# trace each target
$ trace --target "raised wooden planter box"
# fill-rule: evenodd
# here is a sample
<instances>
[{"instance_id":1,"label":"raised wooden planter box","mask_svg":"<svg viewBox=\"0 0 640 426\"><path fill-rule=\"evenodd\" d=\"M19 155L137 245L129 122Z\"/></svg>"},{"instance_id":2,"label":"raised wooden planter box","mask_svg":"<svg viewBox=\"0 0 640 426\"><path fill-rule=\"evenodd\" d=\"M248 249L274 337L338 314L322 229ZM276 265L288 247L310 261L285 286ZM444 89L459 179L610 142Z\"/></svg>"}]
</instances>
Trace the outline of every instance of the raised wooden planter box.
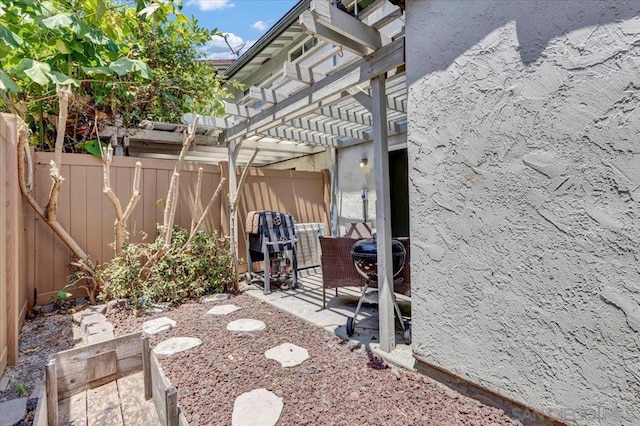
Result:
<instances>
[{"instance_id":1,"label":"raised wooden planter box","mask_svg":"<svg viewBox=\"0 0 640 426\"><path fill-rule=\"evenodd\" d=\"M98 387L131 374L143 371L145 400L152 399L160 422L164 426L184 426L188 424L177 403L177 391L164 374L157 359L150 349L148 337L138 332L106 341L60 352L51 356L45 370L45 385L40 393L34 419L34 426L58 426L58 401L85 390Z\"/></svg>"}]
</instances>

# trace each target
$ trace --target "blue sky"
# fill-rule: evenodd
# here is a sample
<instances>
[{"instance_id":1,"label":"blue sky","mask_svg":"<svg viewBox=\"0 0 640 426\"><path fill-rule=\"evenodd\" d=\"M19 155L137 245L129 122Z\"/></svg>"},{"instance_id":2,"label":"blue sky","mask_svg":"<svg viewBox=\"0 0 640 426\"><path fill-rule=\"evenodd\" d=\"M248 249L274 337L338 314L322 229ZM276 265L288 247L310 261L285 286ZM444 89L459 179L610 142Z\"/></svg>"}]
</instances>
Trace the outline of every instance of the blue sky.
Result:
<instances>
[{"instance_id":1,"label":"blue sky","mask_svg":"<svg viewBox=\"0 0 640 426\"><path fill-rule=\"evenodd\" d=\"M298 0L184 0L183 13L188 16L194 15L198 20L200 25L210 29L215 28L224 33L228 34L228 42L234 49L243 43L247 43L242 51L247 49L296 4ZM227 46L223 38L215 37L207 47L207 54L210 59L226 59L235 58Z\"/></svg>"}]
</instances>

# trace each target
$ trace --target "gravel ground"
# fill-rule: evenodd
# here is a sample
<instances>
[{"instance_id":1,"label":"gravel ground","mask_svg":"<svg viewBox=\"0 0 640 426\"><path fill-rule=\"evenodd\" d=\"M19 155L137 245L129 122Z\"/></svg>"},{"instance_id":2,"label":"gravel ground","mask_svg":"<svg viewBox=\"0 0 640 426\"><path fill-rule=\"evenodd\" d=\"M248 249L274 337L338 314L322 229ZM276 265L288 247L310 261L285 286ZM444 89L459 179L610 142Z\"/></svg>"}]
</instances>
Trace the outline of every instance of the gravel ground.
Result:
<instances>
[{"instance_id":1,"label":"gravel ground","mask_svg":"<svg viewBox=\"0 0 640 426\"><path fill-rule=\"evenodd\" d=\"M160 360L164 370L173 384L178 388L179 402L189 422L194 425L217 424L230 424L235 397L257 388L266 388L285 400L280 425L306 424L359 425L363 424L394 425L500 425L517 424L502 411L485 405L456 393L418 374L391 367L370 353L318 328L246 295L239 295L224 303L232 303L244 308L226 316L204 315L214 304L186 304L160 315L133 317L129 311L112 309L106 315L113 324L117 335L138 331L145 320L165 315L177 321L177 327L151 339L152 347L170 337L198 337L204 342L201 346ZM283 368L275 361L265 358L264 351L286 342L305 347L311 358L295 368ZM259 319L266 323L266 329L250 334L231 333L226 330L226 323L239 318Z\"/></svg>"},{"instance_id":2,"label":"gravel ground","mask_svg":"<svg viewBox=\"0 0 640 426\"><path fill-rule=\"evenodd\" d=\"M17 366L7 366L4 375L10 382L5 392L0 392L0 402L24 396L30 395L44 383L44 372L49 355L64 350L72 348L74 345L72 328L73 324L71 314L53 313L27 320L22 328L19 339L19 354ZM17 383L23 384L27 395L20 395Z\"/></svg>"}]
</instances>

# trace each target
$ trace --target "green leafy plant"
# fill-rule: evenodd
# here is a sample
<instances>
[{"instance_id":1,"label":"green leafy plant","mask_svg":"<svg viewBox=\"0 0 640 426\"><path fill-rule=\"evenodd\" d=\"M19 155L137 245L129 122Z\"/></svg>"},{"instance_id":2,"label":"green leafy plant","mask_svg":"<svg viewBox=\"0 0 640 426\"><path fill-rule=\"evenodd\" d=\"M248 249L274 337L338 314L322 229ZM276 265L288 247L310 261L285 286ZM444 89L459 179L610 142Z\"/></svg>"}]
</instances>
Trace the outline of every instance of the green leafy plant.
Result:
<instances>
[{"instance_id":1,"label":"green leafy plant","mask_svg":"<svg viewBox=\"0 0 640 426\"><path fill-rule=\"evenodd\" d=\"M15 384L20 396L24 396L22 397L29 395L28 391L27 390L23 384L19 381L16 381Z\"/></svg>"},{"instance_id":2,"label":"green leafy plant","mask_svg":"<svg viewBox=\"0 0 640 426\"><path fill-rule=\"evenodd\" d=\"M148 259L152 258L163 249L164 243L163 237L159 236L153 243L128 244L121 253L109 262L99 266L94 278L100 283L101 293L99 297L105 300L126 298L134 308L139 309L155 303L165 302L178 304L188 299L196 298L204 294L220 292L235 279L231 266L232 259L228 238L219 237L216 232L211 233L202 231L197 233L188 246L184 246L189 237L188 231L181 228L175 228L172 237L171 248L145 271L143 267Z\"/></svg>"},{"instance_id":3,"label":"green leafy plant","mask_svg":"<svg viewBox=\"0 0 640 426\"><path fill-rule=\"evenodd\" d=\"M18 113L31 128L31 143L39 150L52 151L55 137L57 101L55 94L57 85L72 85L75 97L70 107L65 134L65 152L75 152L92 148L85 142L96 138L96 124L121 122L123 126L133 126L145 119L160 121L179 122L182 113L191 112L209 115L222 112L224 100L229 95L222 79L204 56L203 47L218 31L201 28L195 19L189 19L181 13L181 2L169 0L136 0L129 2L114 0L5 0L0 3L0 110Z\"/></svg>"}]
</instances>

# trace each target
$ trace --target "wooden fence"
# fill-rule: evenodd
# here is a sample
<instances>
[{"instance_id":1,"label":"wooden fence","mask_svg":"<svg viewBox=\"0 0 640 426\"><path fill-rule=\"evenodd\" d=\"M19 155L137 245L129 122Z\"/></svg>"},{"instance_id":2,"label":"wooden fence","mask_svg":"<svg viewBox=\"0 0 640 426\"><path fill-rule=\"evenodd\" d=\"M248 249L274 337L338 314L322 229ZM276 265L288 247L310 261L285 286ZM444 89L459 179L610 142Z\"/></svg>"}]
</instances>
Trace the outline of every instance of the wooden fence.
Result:
<instances>
[{"instance_id":1,"label":"wooden fence","mask_svg":"<svg viewBox=\"0 0 640 426\"><path fill-rule=\"evenodd\" d=\"M64 154L61 172L64 178L58 201L58 220L96 264L110 260L115 252L111 244L114 240L113 226L115 215L112 205L102 191L102 163L98 157L80 154ZM277 210L293 215L297 222L318 222L328 224L327 206L328 178L325 173L253 168L243 187L239 209L239 257L245 257L245 242L244 223L248 210ZM147 237L148 241L155 237L158 223L162 223L164 204L175 161L124 157L114 157L111 167L111 186L124 207L129 202L135 161L142 161L141 198L129 222L130 240L135 242ZM30 213L27 217L27 280L29 287L35 289L36 299L30 303L47 304L65 284L69 271L67 266L72 259L71 253L42 220ZM212 165L185 162L180 182L180 196L175 223L188 229L191 225L198 166L204 169L201 196L204 206L222 178L229 175L228 164ZM42 204L46 203L50 186L49 163L54 155L50 153L35 153L34 196ZM229 231L226 198L227 190L223 190L223 196L218 199L206 221L204 228L208 230L214 229L227 235ZM76 291L77 296L84 293Z\"/></svg>"},{"instance_id":2,"label":"wooden fence","mask_svg":"<svg viewBox=\"0 0 640 426\"><path fill-rule=\"evenodd\" d=\"M16 165L15 157L17 144L16 121L14 116L6 114L0 114L0 184L2 188L0 192L0 341L0 376L2 375L7 364L13 365L17 362L18 352L18 338L20 329L25 317L27 306L27 293L25 261L26 246L24 236L26 206L22 199L17 182Z\"/></svg>"},{"instance_id":3,"label":"wooden fence","mask_svg":"<svg viewBox=\"0 0 640 426\"><path fill-rule=\"evenodd\" d=\"M115 214L112 204L102 192L103 176L101 159L92 155L76 154L63 154L61 173L65 180L62 184L58 200L58 220L96 264L110 260L114 254L114 228ZM36 290L38 304L47 304L65 284L69 272L68 265L72 258L71 252L41 219L31 215L32 225L27 227L28 251L28 281ZM145 238L149 241L155 238L158 223L162 223L164 204L175 162L163 160L144 159L140 184L141 198L129 221L128 231L132 242L139 242ZM219 167L214 165L201 165L185 162L180 182L181 188L175 224L186 228L190 227L194 202L198 167L203 167L203 178L201 192L203 203L207 202L220 181ZM134 168L138 159L131 157L114 157L111 167L111 186L124 208L131 197ZM34 153L34 196L42 205L46 204L51 182L49 175L49 163L53 157L53 153ZM219 200L202 227L207 230L220 229L220 216L221 204Z\"/></svg>"}]
</instances>

